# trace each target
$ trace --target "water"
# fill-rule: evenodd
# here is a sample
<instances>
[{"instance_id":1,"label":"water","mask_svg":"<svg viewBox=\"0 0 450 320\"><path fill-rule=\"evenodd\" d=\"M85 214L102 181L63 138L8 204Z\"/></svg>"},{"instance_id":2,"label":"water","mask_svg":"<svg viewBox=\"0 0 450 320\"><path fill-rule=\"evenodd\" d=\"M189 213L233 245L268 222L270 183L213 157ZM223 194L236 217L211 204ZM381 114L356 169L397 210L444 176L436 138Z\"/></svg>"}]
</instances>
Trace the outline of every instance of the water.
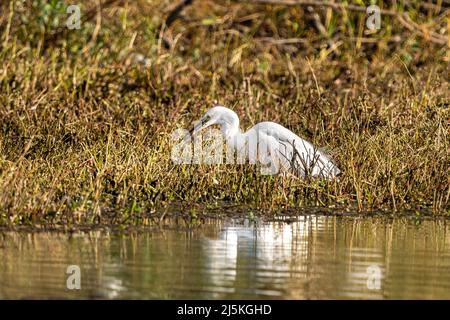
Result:
<instances>
[{"instance_id":1,"label":"water","mask_svg":"<svg viewBox=\"0 0 450 320\"><path fill-rule=\"evenodd\" d=\"M362 299L428 299L437 298L450 299L450 237L448 221L423 221L419 224L409 219L396 219L312 216L302 216L289 223L281 222L257 223L246 221L208 221L198 228L181 230L161 228L148 233L122 234L94 231L70 235L61 233L0 233L0 298L51 298L150 299L154 298L221 299L247 298L264 299ZM79 265L81 272L81 290L68 290L66 281L69 276L66 272L69 265Z\"/></svg>"}]
</instances>

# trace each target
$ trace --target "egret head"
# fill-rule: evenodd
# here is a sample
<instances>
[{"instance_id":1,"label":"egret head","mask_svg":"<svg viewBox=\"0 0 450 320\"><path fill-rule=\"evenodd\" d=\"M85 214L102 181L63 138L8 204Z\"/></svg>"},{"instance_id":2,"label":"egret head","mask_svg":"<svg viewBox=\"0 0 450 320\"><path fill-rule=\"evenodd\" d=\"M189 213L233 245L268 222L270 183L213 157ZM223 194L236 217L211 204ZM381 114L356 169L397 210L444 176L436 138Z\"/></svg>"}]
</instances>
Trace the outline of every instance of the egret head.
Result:
<instances>
[{"instance_id":1,"label":"egret head","mask_svg":"<svg viewBox=\"0 0 450 320\"><path fill-rule=\"evenodd\" d=\"M223 134L228 134L232 131L237 131L239 127L239 118L235 112L225 107L221 106L214 106L213 108L209 109L201 119L197 122L192 131L193 135L200 131L212 125L216 124L220 126Z\"/></svg>"}]
</instances>

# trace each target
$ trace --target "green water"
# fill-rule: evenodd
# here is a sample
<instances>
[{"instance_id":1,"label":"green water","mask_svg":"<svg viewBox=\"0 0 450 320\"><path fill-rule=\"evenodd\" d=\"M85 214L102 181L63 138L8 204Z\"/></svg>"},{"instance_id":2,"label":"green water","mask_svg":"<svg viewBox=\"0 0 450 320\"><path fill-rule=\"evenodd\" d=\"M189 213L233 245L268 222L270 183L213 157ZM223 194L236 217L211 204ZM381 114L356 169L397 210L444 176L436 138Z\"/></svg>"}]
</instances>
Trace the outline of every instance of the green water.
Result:
<instances>
[{"instance_id":1,"label":"green water","mask_svg":"<svg viewBox=\"0 0 450 320\"><path fill-rule=\"evenodd\" d=\"M356 299L365 298L376 299L411 298L424 299L439 298L450 299L450 232L447 221L423 221L419 224L409 219L360 218L313 216L302 216L289 223L282 222L208 221L194 229L161 228L145 233L120 234L102 231L69 234L55 233L0 233L0 298L53 298L146 299L160 298L225 299L243 298L302 299ZM70 264L80 266L80 289L68 290L67 285L67 268Z\"/></svg>"}]
</instances>

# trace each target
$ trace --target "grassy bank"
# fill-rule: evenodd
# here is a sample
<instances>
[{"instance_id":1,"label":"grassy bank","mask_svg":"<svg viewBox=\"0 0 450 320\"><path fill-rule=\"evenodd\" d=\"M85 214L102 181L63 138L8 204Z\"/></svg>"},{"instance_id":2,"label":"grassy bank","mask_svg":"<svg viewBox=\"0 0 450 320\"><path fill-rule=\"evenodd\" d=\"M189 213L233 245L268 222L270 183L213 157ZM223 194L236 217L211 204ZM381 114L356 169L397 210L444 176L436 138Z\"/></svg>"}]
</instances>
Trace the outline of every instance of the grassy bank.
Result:
<instances>
[{"instance_id":1,"label":"grassy bank","mask_svg":"<svg viewBox=\"0 0 450 320\"><path fill-rule=\"evenodd\" d=\"M112 217L121 222L147 216L173 203L196 204L214 207L222 203L243 204L250 207L276 210L288 207L320 206L370 210L430 210L436 214L449 213L449 64L448 45L431 40L429 32L448 37L448 10L438 5L425 8L418 4L392 6L380 1L379 6L407 13L420 28L409 30L388 16L382 16L381 29L370 35L365 30L365 15L358 12L317 7L312 10L301 6L250 5L224 1L197 1L186 7L168 28L164 28L164 21L172 7L168 1L118 1L105 4L101 12L88 1L81 1L81 28L70 30L64 26L68 15L63 1L34 1L27 3L14 1L1 4L0 101L0 224L27 224L57 222L97 222ZM255 167L224 165L174 165L170 158L172 143L169 136L176 128L187 128L216 101L235 110L241 118L241 128L246 129L263 119L279 122L303 137L327 149L344 173L339 181L307 181L276 176L261 176Z\"/></svg>"}]
</instances>

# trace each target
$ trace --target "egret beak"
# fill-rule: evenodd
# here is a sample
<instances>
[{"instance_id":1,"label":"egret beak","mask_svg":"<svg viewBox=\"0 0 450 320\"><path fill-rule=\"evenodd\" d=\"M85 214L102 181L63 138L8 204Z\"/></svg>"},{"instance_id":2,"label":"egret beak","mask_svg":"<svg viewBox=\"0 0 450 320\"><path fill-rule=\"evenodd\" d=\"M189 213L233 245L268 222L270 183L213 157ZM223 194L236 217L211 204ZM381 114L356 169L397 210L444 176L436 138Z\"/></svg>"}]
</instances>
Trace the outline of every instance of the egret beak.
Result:
<instances>
[{"instance_id":1,"label":"egret beak","mask_svg":"<svg viewBox=\"0 0 450 320\"><path fill-rule=\"evenodd\" d=\"M210 120L211 120L209 116L206 116L202 118L197 122L189 132L191 136L205 128L209 126L210 124Z\"/></svg>"},{"instance_id":2,"label":"egret beak","mask_svg":"<svg viewBox=\"0 0 450 320\"><path fill-rule=\"evenodd\" d=\"M209 126L208 121L211 119L208 117L203 117L201 120L196 123L195 124L188 132L184 137L183 140L186 141L190 141L191 137L193 137L193 135L200 131L205 127Z\"/></svg>"}]
</instances>

